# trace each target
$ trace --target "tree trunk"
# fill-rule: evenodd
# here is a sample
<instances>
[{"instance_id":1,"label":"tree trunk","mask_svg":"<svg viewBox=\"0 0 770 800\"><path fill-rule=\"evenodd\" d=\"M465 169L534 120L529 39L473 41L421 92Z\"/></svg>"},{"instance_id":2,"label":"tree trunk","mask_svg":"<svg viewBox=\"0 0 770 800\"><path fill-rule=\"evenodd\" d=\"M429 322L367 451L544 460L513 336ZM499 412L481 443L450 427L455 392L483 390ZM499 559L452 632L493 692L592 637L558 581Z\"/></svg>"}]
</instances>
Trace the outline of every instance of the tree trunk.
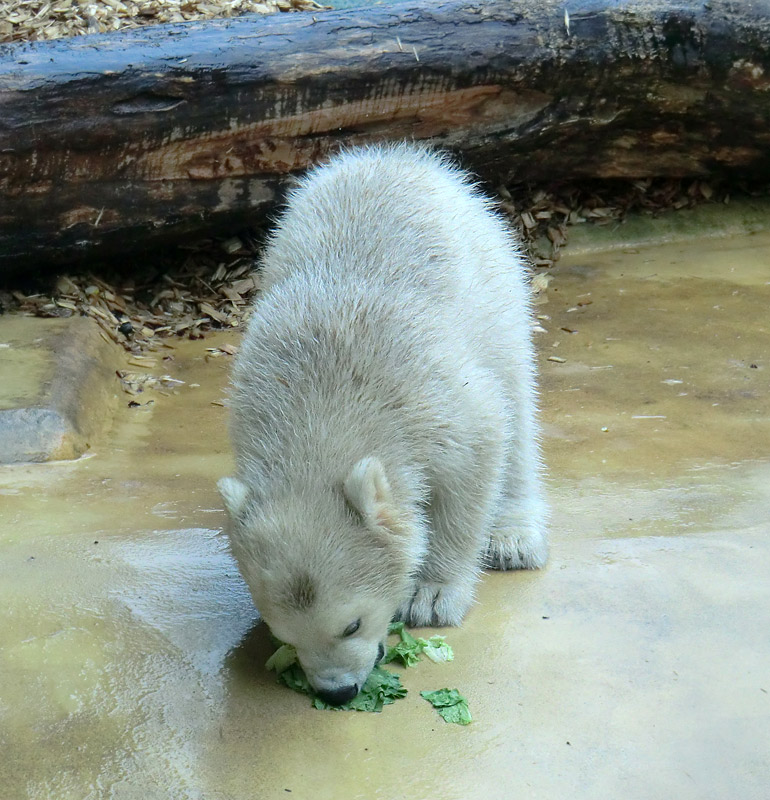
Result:
<instances>
[{"instance_id":1,"label":"tree trunk","mask_svg":"<svg viewBox=\"0 0 770 800\"><path fill-rule=\"evenodd\" d=\"M696 176L730 169L768 173L770 158L770 0L691 2L664 0L570 0L568 5L550 0L451 0L355 10L238 18L0 47L0 273L30 262L40 265L85 256L130 252L171 233L177 236L240 224L271 207L288 175L323 157L339 146L389 139L426 139L454 150L485 179L543 182L584 177Z\"/></svg>"}]
</instances>

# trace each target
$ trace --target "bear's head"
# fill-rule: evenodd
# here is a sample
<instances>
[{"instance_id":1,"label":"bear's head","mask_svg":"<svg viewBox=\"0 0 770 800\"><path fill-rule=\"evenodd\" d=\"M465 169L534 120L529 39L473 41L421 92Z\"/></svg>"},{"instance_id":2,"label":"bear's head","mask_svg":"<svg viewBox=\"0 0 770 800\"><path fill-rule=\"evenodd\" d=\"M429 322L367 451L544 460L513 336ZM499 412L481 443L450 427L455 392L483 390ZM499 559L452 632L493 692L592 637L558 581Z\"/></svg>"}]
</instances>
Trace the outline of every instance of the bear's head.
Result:
<instances>
[{"instance_id":1,"label":"bear's head","mask_svg":"<svg viewBox=\"0 0 770 800\"><path fill-rule=\"evenodd\" d=\"M355 464L344 481L321 489L308 487L271 489L269 481L223 478L218 485L229 516L229 534L232 550L262 618L277 638L295 647L301 665L315 691L326 701L340 705L355 696L382 655L389 622L412 592L415 574L425 551L424 527L417 513L398 508L381 462L371 456Z\"/></svg>"}]
</instances>

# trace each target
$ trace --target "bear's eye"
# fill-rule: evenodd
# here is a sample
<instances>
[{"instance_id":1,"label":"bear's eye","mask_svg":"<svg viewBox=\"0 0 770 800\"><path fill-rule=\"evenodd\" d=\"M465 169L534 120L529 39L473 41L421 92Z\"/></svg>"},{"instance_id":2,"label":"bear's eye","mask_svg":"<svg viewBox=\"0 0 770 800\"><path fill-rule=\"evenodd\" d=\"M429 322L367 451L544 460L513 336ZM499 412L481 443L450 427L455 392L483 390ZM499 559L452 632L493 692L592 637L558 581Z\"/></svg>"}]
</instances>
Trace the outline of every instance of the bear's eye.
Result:
<instances>
[{"instance_id":1,"label":"bear's eye","mask_svg":"<svg viewBox=\"0 0 770 800\"><path fill-rule=\"evenodd\" d=\"M359 629L361 624L361 619L359 619L347 626L347 627L343 633L343 637L349 637L356 633Z\"/></svg>"}]
</instances>

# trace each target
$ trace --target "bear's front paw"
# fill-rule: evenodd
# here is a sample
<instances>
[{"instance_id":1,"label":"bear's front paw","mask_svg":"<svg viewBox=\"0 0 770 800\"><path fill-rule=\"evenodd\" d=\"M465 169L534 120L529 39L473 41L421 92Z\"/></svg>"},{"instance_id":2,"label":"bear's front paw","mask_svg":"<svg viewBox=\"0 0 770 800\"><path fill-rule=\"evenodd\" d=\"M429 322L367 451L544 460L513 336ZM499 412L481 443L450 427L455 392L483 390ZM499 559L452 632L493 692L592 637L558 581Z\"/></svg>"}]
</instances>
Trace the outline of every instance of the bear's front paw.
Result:
<instances>
[{"instance_id":1,"label":"bear's front paw","mask_svg":"<svg viewBox=\"0 0 770 800\"><path fill-rule=\"evenodd\" d=\"M420 583L411 599L402 605L395 617L413 627L442 626L459 626L474 599L473 584L454 584Z\"/></svg>"}]
</instances>

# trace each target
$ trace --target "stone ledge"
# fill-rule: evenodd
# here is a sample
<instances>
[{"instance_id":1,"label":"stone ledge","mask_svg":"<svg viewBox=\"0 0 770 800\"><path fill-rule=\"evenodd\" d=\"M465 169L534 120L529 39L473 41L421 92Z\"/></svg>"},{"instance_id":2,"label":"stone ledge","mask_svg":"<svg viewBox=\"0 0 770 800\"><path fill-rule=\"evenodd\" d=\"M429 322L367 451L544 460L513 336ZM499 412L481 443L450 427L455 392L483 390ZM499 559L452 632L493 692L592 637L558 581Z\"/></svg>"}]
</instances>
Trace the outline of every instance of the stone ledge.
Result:
<instances>
[{"instance_id":1,"label":"stone ledge","mask_svg":"<svg viewBox=\"0 0 770 800\"><path fill-rule=\"evenodd\" d=\"M704 204L691 209L667 210L655 216L634 213L621 223L604 225L584 224L570 227L568 233L568 244L563 253L575 256L675 243L740 236L750 236L770 229L770 202L765 198L738 198L727 204Z\"/></svg>"},{"instance_id":2,"label":"stone ledge","mask_svg":"<svg viewBox=\"0 0 770 800\"><path fill-rule=\"evenodd\" d=\"M116 388L114 373L120 354L116 346L102 338L98 325L88 318L42 319L15 315L0 318L0 454L0 462L5 464L75 459L87 452L94 441L111 423L115 406Z\"/></svg>"}]
</instances>

